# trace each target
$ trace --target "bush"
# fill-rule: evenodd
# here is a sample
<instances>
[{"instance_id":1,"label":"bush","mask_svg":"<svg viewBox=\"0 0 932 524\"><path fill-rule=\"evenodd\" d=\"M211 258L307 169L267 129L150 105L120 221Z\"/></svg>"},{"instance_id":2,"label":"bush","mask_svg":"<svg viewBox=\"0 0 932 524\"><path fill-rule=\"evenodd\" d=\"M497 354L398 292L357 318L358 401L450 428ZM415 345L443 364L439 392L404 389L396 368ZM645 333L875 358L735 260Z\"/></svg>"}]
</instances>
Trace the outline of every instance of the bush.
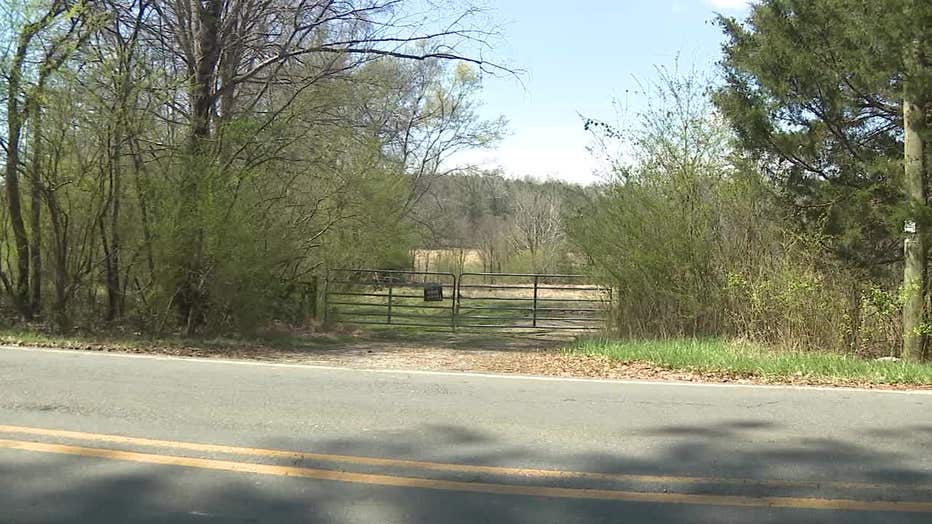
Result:
<instances>
[{"instance_id":1,"label":"bush","mask_svg":"<svg viewBox=\"0 0 932 524\"><path fill-rule=\"evenodd\" d=\"M629 160L619 161L614 178L569 221L569 236L590 259L595 276L616 290L612 329L625 338L680 337L736 337L796 350L810 349L854 352L869 355L889 354L898 344L897 319L900 309L893 292L869 275L845 265L828 253L822 237L800 233L787 218L788 210L753 163L731 153L731 135L715 115L698 81L667 76L656 90L655 102L634 131L614 134L628 137Z\"/></svg>"}]
</instances>

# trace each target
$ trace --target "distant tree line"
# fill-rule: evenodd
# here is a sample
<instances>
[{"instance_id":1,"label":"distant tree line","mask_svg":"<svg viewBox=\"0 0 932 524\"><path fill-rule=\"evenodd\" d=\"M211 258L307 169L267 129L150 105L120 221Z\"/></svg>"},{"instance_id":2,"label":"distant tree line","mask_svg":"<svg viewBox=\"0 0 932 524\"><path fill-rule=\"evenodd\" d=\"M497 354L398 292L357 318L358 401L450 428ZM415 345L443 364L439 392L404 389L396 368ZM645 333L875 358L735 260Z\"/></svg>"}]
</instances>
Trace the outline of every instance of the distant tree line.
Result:
<instances>
[{"instance_id":1,"label":"distant tree line","mask_svg":"<svg viewBox=\"0 0 932 524\"><path fill-rule=\"evenodd\" d=\"M574 252L566 237L565 217L579 205L589 188L563 181L510 178L499 172L472 172L437 178L411 218L420 226L422 234L418 247L447 254L437 261L447 268L459 273L465 264L463 249L477 253L482 267L473 267L472 271L540 273L571 272L581 270L580 253Z\"/></svg>"}]
</instances>

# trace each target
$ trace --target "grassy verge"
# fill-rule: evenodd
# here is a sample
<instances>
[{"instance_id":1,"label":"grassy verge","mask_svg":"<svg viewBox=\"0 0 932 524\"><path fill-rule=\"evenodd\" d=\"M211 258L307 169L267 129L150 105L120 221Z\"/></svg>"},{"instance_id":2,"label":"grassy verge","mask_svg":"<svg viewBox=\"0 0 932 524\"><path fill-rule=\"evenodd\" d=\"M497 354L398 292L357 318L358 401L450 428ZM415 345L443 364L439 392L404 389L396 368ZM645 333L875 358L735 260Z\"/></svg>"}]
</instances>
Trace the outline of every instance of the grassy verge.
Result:
<instances>
[{"instance_id":1,"label":"grassy verge","mask_svg":"<svg viewBox=\"0 0 932 524\"><path fill-rule=\"evenodd\" d=\"M836 354L815 352L785 352L770 350L753 344L718 340L698 340L687 339L664 341L629 341L583 340L566 349L569 353L605 356L613 360L627 362L641 362L671 370L678 370L698 373L719 374L744 378L753 378L768 382L800 382L819 383L932 385L932 363L917 363L877 361Z\"/></svg>"},{"instance_id":2,"label":"grassy verge","mask_svg":"<svg viewBox=\"0 0 932 524\"><path fill-rule=\"evenodd\" d=\"M83 349L104 348L116 350L173 349L194 348L221 352L225 350L235 351L239 349L261 347L280 349L314 349L338 343L345 343L352 340L352 336L339 333L318 335L313 337L282 334L271 334L263 336L241 337L184 337L170 334L158 337L127 332L115 331L61 335L32 329L1 329L0 334L0 345L14 345L48 347L53 346L58 347Z\"/></svg>"},{"instance_id":3,"label":"grassy verge","mask_svg":"<svg viewBox=\"0 0 932 524\"><path fill-rule=\"evenodd\" d=\"M779 352L753 344L718 340L633 341L585 340L574 343L563 351L567 354L606 357L601 363L607 367L610 376L641 378L697 379L729 381L745 379L753 382L932 388L932 363L923 364L867 360L838 354L814 352ZM192 356L256 359L280 359L303 358L311 353L326 353L397 345L406 347L443 348L462 350L499 350L508 364L509 372L515 372L514 363L507 356L512 350L520 354L558 347L567 341L537 339L533 336L504 338L501 333L433 333L418 329L393 327L363 331L295 334L278 334L246 338L223 337L209 338L187 338L172 336L154 338L129 332L89 333L62 336L34 330L0 330L0 344L55 347L78 349ZM545 352L533 359L522 361L520 372L548 374L547 370L537 368L550 362L567 362ZM581 376L604 376L592 371L584 359L568 359L585 365L575 371ZM611 361L633 364L629 366L614 366Z\"/></svg>"},{"instance_id":4,"label":"grassy verge","mask_svg":"<svg viewBox=\"0 0 932 524\"><path fill-rule=\"evenodd\" d=\"M504 337L501 333L463 330L455 334L448 328L438 329L398 326L367 326L364 330L345 325L342 329L299 333L273 333L249 336L185 337L169 334L158 337L126 331L77 332L66 335L57 334L35 329L0 329L0 345L30 346L132 352L138 353L199 354L248 358L260 354L263 349L295 354L306 352L333 351L369 345L393 345L413 347L448 347L458 349L497 349L521 341L531 344L536 339L533 335Z\"/></svg>"}]
</instances>

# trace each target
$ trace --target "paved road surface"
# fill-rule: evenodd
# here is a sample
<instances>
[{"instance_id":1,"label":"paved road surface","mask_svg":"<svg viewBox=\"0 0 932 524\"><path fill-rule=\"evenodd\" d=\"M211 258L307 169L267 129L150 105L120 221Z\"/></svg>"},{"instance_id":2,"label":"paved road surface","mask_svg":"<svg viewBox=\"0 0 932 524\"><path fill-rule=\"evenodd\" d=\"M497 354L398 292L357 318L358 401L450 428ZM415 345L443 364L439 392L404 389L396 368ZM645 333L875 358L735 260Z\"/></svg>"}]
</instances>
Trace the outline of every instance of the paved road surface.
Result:
<instances>
[{"instance_id":1,"label":"paved road surface","mask_svg":"<svg viewBox=\"0 0 932 524\"><path fill-rule=\"evenodd\" d=\"M0 522L193 522L457 523L686 522L783 523L932 522L932 394L864 391L626 383L347 370L0 348Z\"/></svg>"}]
</instances>

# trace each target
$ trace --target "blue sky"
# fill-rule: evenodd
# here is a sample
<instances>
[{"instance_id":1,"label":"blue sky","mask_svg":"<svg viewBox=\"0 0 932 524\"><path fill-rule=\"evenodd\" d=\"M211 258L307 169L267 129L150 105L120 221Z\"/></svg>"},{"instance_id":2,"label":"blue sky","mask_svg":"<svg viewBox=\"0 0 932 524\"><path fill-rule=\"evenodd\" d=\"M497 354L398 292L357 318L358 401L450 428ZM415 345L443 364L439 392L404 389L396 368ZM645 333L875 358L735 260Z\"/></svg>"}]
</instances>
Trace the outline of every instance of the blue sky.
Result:
<instances>
[{"instance_id":1,"label":"blue sky","mask_svg":"<svg viewBox=\"0 0 932 524\"><path fill-rule=\"evenodd\" d=\"M648 82L656 76L655 66L672 67L679 60L679 67L711 71L719 55L722 40L721 30L710 22L716 12L740 17L747 9L746 0L591 0L576 2L552 0L497 0L491 15L501 26L503 34L494 51L495 58L525 72L519 81L506 76L485 78L482 114L488 118L503 115L509 120L510 133L495 150L467 152L458 156L458 160L479 164L487 168L502 167L509 176L553 177L583 183L598 179L592 172L599 167L585 149L591 141L583 130L579 114L614 121L617 113L612 103L616 98L629 114L636 113L643 102L637 93L639 80Z\"/></svg>"}]
</instances>

